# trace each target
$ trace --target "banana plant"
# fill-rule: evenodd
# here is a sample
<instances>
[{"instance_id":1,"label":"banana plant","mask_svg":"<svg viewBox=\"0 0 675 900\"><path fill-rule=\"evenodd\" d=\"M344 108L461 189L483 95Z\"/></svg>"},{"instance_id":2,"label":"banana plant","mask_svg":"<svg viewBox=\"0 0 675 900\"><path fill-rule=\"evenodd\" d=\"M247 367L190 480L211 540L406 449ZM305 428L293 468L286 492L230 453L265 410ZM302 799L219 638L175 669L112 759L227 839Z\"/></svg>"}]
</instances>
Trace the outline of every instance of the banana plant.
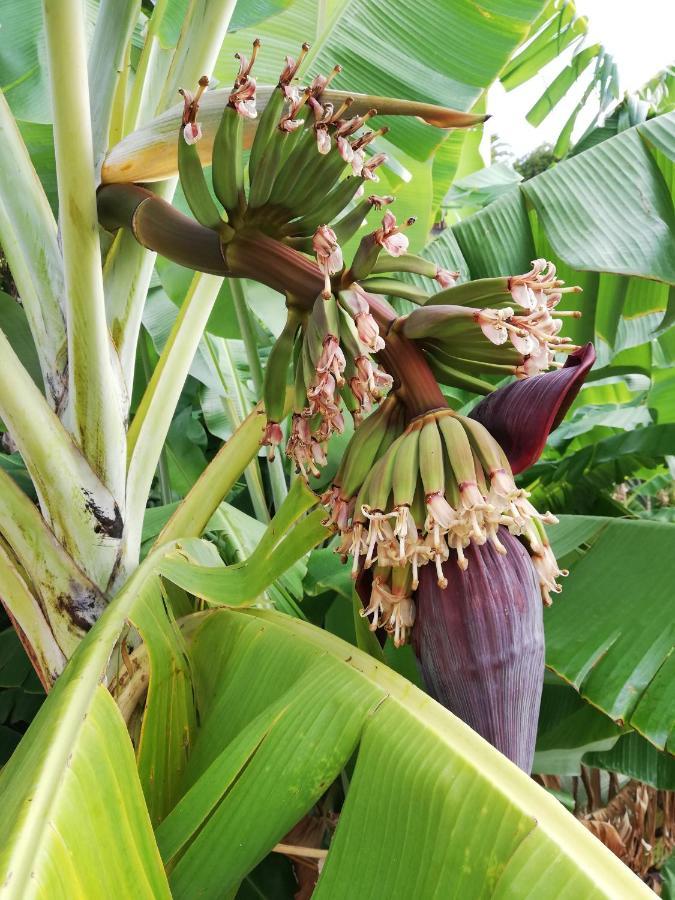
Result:
<instances>
[{"instance_id":1,"label":"banana plant","mask_svg":"<svg viewBox=\"0 0 675 900\"><path fill-rule=\"evenodd\" d=\"M0 467L0 599L49 697L0 776L4 804L0 880L6 896L234 896L273 852L295 861L317 860L319 896L538 894L561 882L585 896L645 896L646 888L528 776L532 765L544 662L543 613L562 576L545 527L556 519L535 507L513 477L536 461L548 436L573 402L596 357L592 345L561 334L577 286L565 284L551 260L533 252L525 265L469 281L461 269L409 251L414 217L395 218L392 194L365 194L378 179L396 184L397 152L428 159L449 129L477 127L485 115L468 111L524 38L543 4L522 1L515 16L495 10L484 24L471 3L456 4L445 25L483 29L485 58L460 82L464 62L448 61L444 78L419 85L405 66L401 76L410 100L382 95L382 72L369 61L360 90L329 56L354 22L372 21L373 35L389 34L406 63L414 52L413 13L397 8L386 24L371 0L338 3L315 26L318 41L279 62L270 85L257 84L265 43L240 44L232 87L211 87L236 4L191 0L176 31L179 4L99 3L90 44L80 0L42 0L39 33L48 65L58 206L56 218L11 105L13 84L0 99L0 240L22 308L28 350L1 328L0 412L6 448L15 448L30 480L23 485ZM249 366L261 400L247 415L239 405L235 428L164 522L144 560L144 517L177 406L225 280L229 280ZM335 535L338 555L351 558L358 650L304 620L290 604L285 615L262 607L310 550ZM210 533L223 501L243 474L258 490L260 518L269 516L257 455L266 447L275 515L247 559L226 565ZM153 365L142 328L157 255L192 272L185 300ZM261 372L254 321L240 279L263 286L285 320ZM383 664L381 644L411 641L432 700ZM354 432L320 498L314 491L349 421ZM307 13L308 3L297 0L270 26L273 37ZM467 416L454 400L464 390L485 397ZM292 836L306 817L315 837L308 844ZM662 277L659 252L637 274ZM614 253L631 273L634 253L620 244ZM658 216L653 233L660 252L669 237ZM445 106L448 84L457 84L459 110ZM406 835L394 862L385 851ZM286 485L281 447L293 478ZM417 305L402 313L397 297ZM147 371L139 393L139 361Z\"/></svg>"}]
</instances>

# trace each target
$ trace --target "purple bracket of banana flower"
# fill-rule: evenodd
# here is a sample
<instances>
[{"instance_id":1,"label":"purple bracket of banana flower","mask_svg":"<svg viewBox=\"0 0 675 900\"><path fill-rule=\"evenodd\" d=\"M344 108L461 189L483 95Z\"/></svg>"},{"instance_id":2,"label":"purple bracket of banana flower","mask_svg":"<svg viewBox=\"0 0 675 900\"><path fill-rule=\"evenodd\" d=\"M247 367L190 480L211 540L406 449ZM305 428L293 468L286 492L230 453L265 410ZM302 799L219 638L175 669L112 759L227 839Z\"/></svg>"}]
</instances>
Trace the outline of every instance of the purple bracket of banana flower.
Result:
<instances>
[{"instance_id":1,"label":"purple bracket of banana flower","mask_svg":"<svg viewBox=\"0 0 675 900\"><path fill-rule=\"evenodd\" d=\"M579 391L596 358L594 347L590 342L576 352L569 355L563 368L548 372L512 383L491 393L474 408L469 415L485 426L503 449L515 475L529 467L540 457L549 434L559 425Z\"/></svg>"},{"instance_id":2,"label":"purple bracket of banana flower","mask_svg":"<svg viewBox=\"0 0 675 900\"><path fill-rule=\"evenodd\" d=\"M501 526L499 538L509 552L501 556L490 542L478 547L472 543L465 551L469 564L465 572L459 569L453 559L443 564L448 584L440 589L433 566L423 566L420 571L420 584L416 593L417 615L413 631L413 645L427 689L436 700L459 717L523 770L530 772L533 760L544 671L544 634L542 606L538 581L528 553L519 540Z\"/></svg>"}]
</instances>

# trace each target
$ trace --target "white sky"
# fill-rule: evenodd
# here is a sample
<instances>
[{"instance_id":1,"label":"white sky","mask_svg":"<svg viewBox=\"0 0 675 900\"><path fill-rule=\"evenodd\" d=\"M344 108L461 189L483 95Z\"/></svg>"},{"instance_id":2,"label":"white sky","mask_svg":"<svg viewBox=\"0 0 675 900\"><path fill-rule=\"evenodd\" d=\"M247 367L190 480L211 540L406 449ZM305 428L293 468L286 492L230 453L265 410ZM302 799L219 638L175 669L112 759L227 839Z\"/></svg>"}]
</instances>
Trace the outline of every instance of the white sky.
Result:
<instances>
[{"instance_id":1,"label":"white sky","mask_svg":"<svg viewBox=\"0 0 675 900\"><path fill-rule=\"evenodd\" d=\"M635 90L660 70L675 62L675 0L576 0L577 14L587 16L589 32L583 46L598 42L612 55L618 67L622 91ZM488 110L494 116L485 126L487 134L496 134L510 145L517 158L545 142L554 143L563 126L582 94L587 81L581 80L536 129L525 120L526 114L561 68L561 60L556 60L530 81L508 93L498 84L491 89L488 98ZM584 117L581 113L574 134L575 139L582 133L592 115ZM569 54L565 54L564 65L569 62Z\"/></svg>"}]
</instances>

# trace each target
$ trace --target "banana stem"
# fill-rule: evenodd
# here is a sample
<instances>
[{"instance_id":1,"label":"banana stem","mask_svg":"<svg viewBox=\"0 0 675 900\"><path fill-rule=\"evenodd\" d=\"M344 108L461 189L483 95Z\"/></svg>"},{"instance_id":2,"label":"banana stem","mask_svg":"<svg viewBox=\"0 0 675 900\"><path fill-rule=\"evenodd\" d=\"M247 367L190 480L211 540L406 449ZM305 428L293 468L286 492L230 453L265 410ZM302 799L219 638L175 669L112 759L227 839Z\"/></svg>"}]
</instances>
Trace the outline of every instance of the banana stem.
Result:
<instances>
[{"instance_id":1,"label":"banana stem","mask_svg":"<svg viewBox=\"0 0 675 900\"><path fill-rule=\"evenodd\" d=\"M161 453L174 411L221 284L220 278L196 272L184 302L128 432L127 517L124 548L125 560L123 570L127 573L136 565L140 546L143 513Z\"/></svg>"},{"instance_id":2,"label":"banana stem","mask_svg":"<svg viewBox=\"0 0 675 900\"><path fill-rule=\"evenodd\" d=\"M86 458L122 507L125 482L125 438L119 374L112 365L110 338L106 322L95 192L94 156L87 74L85 29L82 3L78 0L44 0L43 6L50 77L62 249L68 331L68 363L69 413L75 438Z\"/></svg>"},{"instance_id":3,"label":"banana stem","mask_svg":"<svg viewBox=\"0 0 675 900\"><path fill-rule=\"evenodd\" d=\"M38 677L46 691L49 691L54 682L65 666L66 659L58 645L37 600L25 580L13 554L0 538L0 593L1 601L16 632L29 657Z\"/></svg>"},{"instance_id":4,"label":"banana stem","mask_svg":"<svg viewBox=\"0 0 675 900\"><path fill-rule=\"evenodd\" d=\"M140 9L140 0L101 0L88 61L94 164L98 169L108 147L113 105L119 81L125 76L127 50Z\"/></svg>"},{"instance_id":5,"label":"banana stem","mask_svg":"<svg viewBox=\"0 0 675 900\"><path fill-rule=\"evenodd\" d=\"M416 344L397 333L391 331L385 340L385 348L377 355L384 368L395 378L395 390L405 404L410 416L414 417L439 408L447 408L448 404L438 384L421 351Z\"/></svg>"},{"instance_id":6,"label":"banana stem","mask_svg":"<svg viewBox=\"0 0 675 900\"><path fill-rule=\"evenodd\" d=\"M47 397L52 408L59 409L64 398L67 381L67 340L62 306L64 301L63 262L58 244L57 224L20 132L3 93L0 90L0 241L18 289L38 355Z\"/></svg>"},{"instance_id":7,"label":"banana stem","mask_svg":"<svg viewBox=\"0 0 675 900\"><path fill-rule=\"evenodd\" d=\"M191 0L184 22L159 104L160 111L164 110L175 101L178 89L182 87L193 88L202 74L210 74L214 68L236 5L236 0L221 0L217 2L210 0Z\"/></svg>"},{"instance_id":8,"label":"banana stem","mask_svg":"<svg viewBox=\"0 0 675 900\"><path fill-rule=\"evenodd\" d=\"M149 75L151 67L155 65L158 56L161 50L158 34L159 28L168 6L168 0L157 0L154 5L152 14L149 21L145 40L137 66L132 90L129 99L125 116L125 133L139 127L142 108L147 108L146 97L153 87L153 80Z\"/></svg>"},{"instance_id":9,"label":"banana stem","mask_svg":"<svg viewBox=\"0 0 675 900\"><path fill-rule=\"evenodd\" d=\"M218 232L201 225L191 218L174 209L167 201L147 190L134 185L103 186L98 193L98 211L102 226L112 232L122 227L130 229L136 240L145 248L159 252L168 259L195 270L214 275L228 275Z\"/></svg>"},{"instance_id":10,"label":"banana stem","mask_svg":"<svg viewBox=\"0 0 675 900\"><path fill-rule=\"evenodd\" d=\"M158 462L158 477L160 496L163 505L167 505L172 502L171 480L168 465L166 445L163 445ZM149 333L144 332L139 341L140 359L142 365L146 389L152 379L153 367L150 360L149 343L151 340Z\"/></svg>"},{"instance_id":11,"label":"banana stem","mask_svg":"<svg viewBox=\"0 0 675 900\"><path fill-rule=\"evenodd\" d=\"M58 539L93 581L104 589L116 560L122 521L120 510L113 497L86 460L19 360L4 333L0 329L0 358L2 362L2 377L0 381L0 417L12 435L23 458L39 497L42 513L53 529Z\"/></svg>"},{"instance_id":12,"label":"banana stem","mask_svg":"<svg viewBox=\"0 0 675 900\"><path fill-rule=\"evenodd\" d=\"M257 342L255 336L254 326L249 308L246 301L244 288L239 279L233 278L229 281L236 316L247 356L247 360L256 395L260 398L262 394L263 384L263 372L258 352Z\"/></svg>"},{"instance_id":13,"label":"banana stem","mask_svg":"<svg viewBox=\"0 0 675 900\"><path fill-rule=\"evenodd\" d=\"M29 592L35 595L48 622L50 631L65 656L70 657L87 631L105 606L102 595L78 567L43 519L38 509L7 473L0 468L0 534L8 546L30 584ZM11 598L3 598L11 607Z\"/></svg>"}]
</instances>

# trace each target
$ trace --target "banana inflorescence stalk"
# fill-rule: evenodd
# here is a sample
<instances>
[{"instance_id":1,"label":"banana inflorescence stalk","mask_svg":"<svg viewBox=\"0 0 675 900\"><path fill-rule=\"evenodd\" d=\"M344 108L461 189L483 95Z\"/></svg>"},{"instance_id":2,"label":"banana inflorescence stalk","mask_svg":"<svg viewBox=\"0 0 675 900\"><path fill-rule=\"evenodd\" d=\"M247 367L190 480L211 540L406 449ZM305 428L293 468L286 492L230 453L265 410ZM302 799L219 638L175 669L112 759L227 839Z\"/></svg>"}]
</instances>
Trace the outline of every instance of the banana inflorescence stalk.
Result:
<instances>
[{"instance_id":1,"label":"banana inflorescence stalk","mask_svg":"<svg viewBox=\"0 0 675 900\"><path fill-rule=\"evenodd\" d=\"M470 587L477 581L464 575L474 559L485 568L518 549L518 572L524 566L547 604L560 575L543 526L555 518L538 512L515 482L508 457L484 425L449 408L452 389L487 396L504 377L528 378L564 365L560 359L579 350L560 334L563 321L556 309L565 295L578 289L565 287L552 263L538 258L526 274L459 283L460 275L410 252L406 230L415 219L399 223L390 208L394 197L365 193L388 160L378 144L386 129L371 127L378 112L349 95L331 95L327 88L341 67L299 86L298 73L308 48L305 44L297 61L288 56L277 86L268 93L262 114L257 119L254 61L261 45L256 40L251 58L239 57L239 68L216 127L205 76L194 94L184 89L182 117L175 119L176 156L183 192L194 218L187 217L138 184L106 184L99 191L100 220L109 229L129 227L140 243L196 270L257 280L284 295L288 319L268 358L263 390L267 419L263 442L271 452L286 439L286 454L305 479L318 477L329 456L331 436L344 431L347 414L354 420L354 433L322 502L340 534L338 553L352 557L352 571L367 588L362 612L373 630L391 634L397 646L405 643L415 626L416 595L433 571L439 596L457 581ZM385 297L410 300L418 307L402 317ZM361 232L362 236L349 263L343 258L342 246ZM209 109L207 150L199 114L202 100ZM285 429L286 397L289 386L294 394L290 425ZM367 217L384 210L380 225L368 229ZM427 659L428 639L415 641L421 659ZM529 758L527 750L510 754L523 766ZM212 162L211 185L204 174L204 161ZM475 124L459 115L454 124ZM243 147L249 142L250 152L246 166ZM252 122L258 123L250 143Z\"/></svg>"}]
</instances>

